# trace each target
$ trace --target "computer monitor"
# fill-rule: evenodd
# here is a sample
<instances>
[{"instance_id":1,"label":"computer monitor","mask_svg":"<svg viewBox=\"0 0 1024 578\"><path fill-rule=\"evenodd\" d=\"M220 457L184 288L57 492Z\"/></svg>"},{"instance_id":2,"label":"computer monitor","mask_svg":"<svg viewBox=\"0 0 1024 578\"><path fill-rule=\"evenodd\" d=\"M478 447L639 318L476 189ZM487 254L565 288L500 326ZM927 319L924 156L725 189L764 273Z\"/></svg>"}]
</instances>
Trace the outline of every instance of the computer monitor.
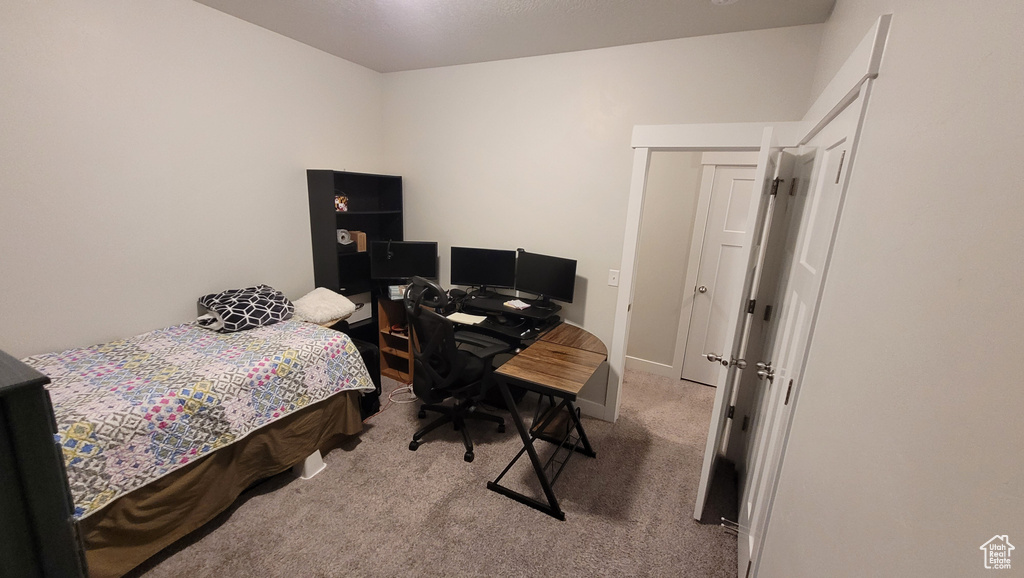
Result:
<instances>
[{"instance_id":1,"label":"computer monitor","mask_svg":"<svg viewBox=\"0 0 1024 578\"><path fill-rule=\"evenodd\" d=\"M571 303L574 295L576 264L575 260L537 254L524 251L519 251L517 260L515 290L539 295L541 302L546 302L550 299Z\"/></svg>"},{"instance_id":2,"label":"computer monitor","mask_svg":"<svg viewBox=\"0 0 1024 578\"><path fill-rule=\"evenodd\" d=\"M477 248L451 247L451 260L450 283L454 285L502 288L513 288L515 284L516 266L516 250L500 250Z\"/></svg>"},{"instance_id":3,"label":"computer monitor","mask_svg":"<svg viewBox=\"0 0 1024 578\"><path fill-rule=\"evenodd\" d=\"M437 278L437 259L438 255L436 242L385 241L372 241L370 245L370 275L372 279L385 280L405 280L415 276L433 279Z\"/></svg>"}]
</instances>

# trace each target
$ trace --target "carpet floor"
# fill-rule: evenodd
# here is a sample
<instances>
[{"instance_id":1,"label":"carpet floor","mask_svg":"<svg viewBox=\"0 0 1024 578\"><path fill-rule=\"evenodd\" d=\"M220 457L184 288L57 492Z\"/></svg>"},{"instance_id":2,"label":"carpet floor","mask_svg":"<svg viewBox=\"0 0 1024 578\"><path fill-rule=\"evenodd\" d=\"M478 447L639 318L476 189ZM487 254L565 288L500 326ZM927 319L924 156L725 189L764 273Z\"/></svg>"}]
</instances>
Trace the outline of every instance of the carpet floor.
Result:
<instances>
[{"instance_id":1,"label":"carpet floor","mask_svg":"<svg viewBox=\"0 0 1024 578\"><path fill-rule=\"evenodd\" d=\"M415 453L407 448L413 432L423 423L417 417L418 403L392 404L368 422L363 433L325 455L326 470L306 482L286 472L251 487L225 513L132 571L131 576L159 577L372 576L736 576L737 539L717 526L720 515L735 519L735 484L729 473L717 472L704 524L691 518L715 389L629 370L624 379L619 420L613 424L584 416L584 425L598 458L575 455L554 487L567 521L560 521L485 488L522 446L506 411L507 433L497 433L494 424L473 421L469 426L475 445L475 461L464 463L461 434L445 426L429 435ZM518 490L542 495L525 455L502 481ZM525 416L537 400L532 393L520 404ZM400 384L384 379L385 395Z\"/></svg>"}]
</instances>

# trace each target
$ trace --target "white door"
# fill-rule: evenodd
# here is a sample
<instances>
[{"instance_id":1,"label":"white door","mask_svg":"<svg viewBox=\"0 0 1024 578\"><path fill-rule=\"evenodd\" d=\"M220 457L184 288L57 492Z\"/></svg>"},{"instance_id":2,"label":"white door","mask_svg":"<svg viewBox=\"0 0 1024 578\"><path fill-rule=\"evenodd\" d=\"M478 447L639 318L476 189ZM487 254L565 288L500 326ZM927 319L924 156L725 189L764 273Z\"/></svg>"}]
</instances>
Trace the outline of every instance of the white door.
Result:
<instances>
[{"instance_id":1,"label":"white door","mask_svg":"<svg viewBox=\"0 0 1024 578\"><path fill-rule=\"evenodd\" d=\"M792 253L804 196L798 195L797 184L805 188L809 175L800 175L794 167L809 166L809 161L784 151L779 162L778 193L774 194L770 208L770 225L761 237L762 265L760 281L754 294L755 301L744 358L748 364L747 370L741 373L731 405L735 410L726 444L725 457L735 465L739 487L743 487L746 479L750 442L757 433L764 394L767 389L749 366L767 356L779 315L780 297L777 293L782 272L788 268L787 255ZM808 157L813 160L813 152Z\"/></svg>"},{"instance_id":2,"label":"white door","mask_svg":"<svg viewBox=\"0 0 1024 578\"><path fill-rule=\"evenodd\" d=\"M766 230L765 219L769 213L768 209L772 182L776 176L776 162L781 150L774 146L774 131L769 126L764 132L754 179L756 194L750 194L745 214L755 216L750 221L755 225L746 227L742 245L748 248L740 262L746 264L742 289L737 299L728 307L724 307L726 332L721 350L706 352L706 363L711 362L718 373L714 383L717 387L706 444L694 513L695 519L700 520L707 500L709 484L717 461L728 419L726 407L732 398L732 390L742 370L738 365L729 362L741 359L746 342L746 332L749 327L749 316L746 312L749 296L756 290L757 278L761 269L759 260L763 255L754 241Z\"/></svg>"},{"instance_id":3,"label":"white door","mask_svg":"<svg viewBox=\"0 0 1024 578\"><path fill-rule=\"evenodd\" d=\"M765 372L766 381L771 379L759 428L759 434L752 449L753 466L741 497L741 519L750 521L739 526L739 576L747 576L756 566L763 540L791 417L813 329L843 198L849 165L852 161L854 141L862 114L864 98L862 94L813 138L806 146L818 148L808 188L799 194L807 194L789 266L780 282L781 312L769 355L763 362L772 364Z\"/></svg>"},{"instance_id":4,"label":"white door","mask_svg":"<svg viewBox=\"0 0 1024 578\"><path fill-rule=\"evenodd\" d=\"M740 399L736 400L737 416L749 417L746 431L739 436L736 431L744 427L734 420L727 455L737 465L738 485L740 489L740 508L737 525L741 534L750 526L750 493L746 490L760 473L757 448L762 446L771 393L775 391L774 380L765 379L766 373L758 375L761 371L772 371L755 365L771 358L782 316L782 304L788 272L791 267L817 151L813 150L793 159L792 178L777 196L765 258L761 287L756 296L758 306L754 316L747 356L749 371L744 372L740 385ZM744 569L749 559L749 546L740 539L739 544L739 566Z\"/></svg>"},{"instance_id":5,"label":"white door","mask_svg":"<svg viewBox=\"0 0 1024 578\"><path fill-rule=\"evenodd\" d=\"M756 199L754 167L732 166L715 166L712 180L710 200L701 248L698 270L682 362L681 379L714 386L718 379L718 369L707 362L704 356L705 352L726 350L726 339L736 304L740 298L743 287L745 269L749 254L750 231L756 224L751 200Z\"/></svg>"}]
</instances>

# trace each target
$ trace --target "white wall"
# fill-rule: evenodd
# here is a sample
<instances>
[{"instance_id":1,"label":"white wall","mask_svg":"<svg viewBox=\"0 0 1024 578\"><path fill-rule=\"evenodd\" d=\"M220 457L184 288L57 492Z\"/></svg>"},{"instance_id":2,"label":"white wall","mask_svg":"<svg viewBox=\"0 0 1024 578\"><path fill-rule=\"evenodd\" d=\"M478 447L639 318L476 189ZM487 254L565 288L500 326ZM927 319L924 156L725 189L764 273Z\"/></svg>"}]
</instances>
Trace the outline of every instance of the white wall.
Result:
<instances>
[{"instance_id":1,"label":"white wall","mask_svg":"<svg viewBox=\"0 0 1024 578\"><path fill-rule=\"evenodd\" d=\"M17 357L119 338L194 318L196 298L208 292L268 282L294 298L313 288L305 176L306 167L381 170L380 75L188 0L65 2L5 2L0 5L0 285L0 347Z\"/></svg>"},{"instance_id":2,"label":"white wall","mask_svg":"<svg viewBox=\"0 0 1024 578\"><path fill-rule=\"evenodd\" d=\"M442 281L447 281L450 245L515 248L578 259L577 300L563 311L567 317L610 345L617 289L607 285L608 270L620 266L632 157L629 141L634 124L787 120L799 119L806 110L820 33L819 25L687 39L385 75L384 134L388 171L404 176L407 238L440 242ZM605 391L584 390L581 397L603 404Z\"/></svg>"},{"instance_id":3,"label":"white wall","mask_svg":"<svg viewBox=\"0 0 1024 578\"><path fill-rule=\"evenodd\" d=\"M1024 148L1024 43L1024 3L1013 0L980 3L840 0L826 28L816 87L820 89L879 14L894 12L889 41L870 103L837 240L766 541L761 577L869 576L986 576L979 547L996 534L1007 534L1019 551L1024 544L1024 419L1024 387L1020 384L1024 313L1021 296L1024 210L1019 157ZM1015 571L1024 568L1024 559L1012 555Z\"/></svg>"},{"instance_id":4,"label":"white wall","mask_svg":"<svg viewBox=\"0 0 1024 578\"><path fill-rule=\"evenodd\" d=\"M627 346L627 356L667 367L671 374L675 354L678 325L683 303L685 279L702 176L701 152L653 151L651 155L645 192L634 285L634 297Z\"/></svg>"}]
</instances>

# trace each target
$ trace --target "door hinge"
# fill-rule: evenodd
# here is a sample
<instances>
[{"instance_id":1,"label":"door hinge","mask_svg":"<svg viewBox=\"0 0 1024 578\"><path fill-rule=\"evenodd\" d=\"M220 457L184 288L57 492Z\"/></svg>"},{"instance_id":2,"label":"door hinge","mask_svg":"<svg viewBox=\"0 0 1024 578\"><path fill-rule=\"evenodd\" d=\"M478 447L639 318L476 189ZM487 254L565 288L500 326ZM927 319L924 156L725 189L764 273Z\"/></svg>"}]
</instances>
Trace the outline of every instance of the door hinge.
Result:
<instances>
[{"instance_id":1,"label":"door hinge","mask_svg":"<svg viewBox=\"0 0 1024 578\"><path fill-rule=\"evenodd\" d=\"M793 196L796 194L797 184L798 178L794 178L791 180L791 184L789 192L789 196Z\"/></svg>"},{"instance_id":2,"label":"door hinge","mask_svg":"<svg viewBox=\"0 0 1024 578\"><path fill-rule=\"evenodd\" d=\"M751 571L752 567L752 560L748 560L748 564L745 575L745 578L749 578L750 576Z\"/></svg>"},{"instance_id":3,"label":"door hinge","mask_svg":"<svg viewBox=\"0 0 1024 578\"><path fill-rule=\"evenodd\" d=\"M745 431L748 429L749 421L749 416L745 415L742 422L741 431Z\"/></svg>"},{"instance_id":4,"label":"door hinge","mask_svg":"<svg viewBox=\"0 0 1024 578\"><path fill-rule=\"evenodd\" d=\"M727 414L727 418L732 419L734 415L735 406L729 406Z\"/></svg>"},{"instance_id":5,"label":"door hinge","mask_svg":"<svg viewBox=\"0 0 1024 578\"><path fill-rule=\"evenodd\" d=\"M784 404L784 405L788 405L789 402L793 384L793 379L790 379L789 381L785 399Z\"/></svg>"},{"instance_id":6,"label":"door hinge","mask_svg":"<svg viewBox=\"0 0 1024 578\"><path fill-rule=\"evenodd\" d=\"M750 299L748 303L747 310L747 314L751 314L754 312L756 304L756 300L754 299Z\"/></svg>"},{"instance_id":7,"label":"door hinge","mask_svg":"<svg viewBox=\"0 0 1024 578\"><path fill-rule=\"evenodd\" d=\"M772 182L771 190L770 195L774 196L777 195L779 186L785 180L780 178L775 178Z\"/></svg>"},{"instance_id":8,"label":"door hinge","mask_svg":"<svg viewBox=\"0 0 1024 578\"><path fill-rule=\"evenodd\" d=\"M772 311L772 305L768 305L765 307L765 311L763 319L766 322L770 320Z\"/></svg>"}]
</instances>

